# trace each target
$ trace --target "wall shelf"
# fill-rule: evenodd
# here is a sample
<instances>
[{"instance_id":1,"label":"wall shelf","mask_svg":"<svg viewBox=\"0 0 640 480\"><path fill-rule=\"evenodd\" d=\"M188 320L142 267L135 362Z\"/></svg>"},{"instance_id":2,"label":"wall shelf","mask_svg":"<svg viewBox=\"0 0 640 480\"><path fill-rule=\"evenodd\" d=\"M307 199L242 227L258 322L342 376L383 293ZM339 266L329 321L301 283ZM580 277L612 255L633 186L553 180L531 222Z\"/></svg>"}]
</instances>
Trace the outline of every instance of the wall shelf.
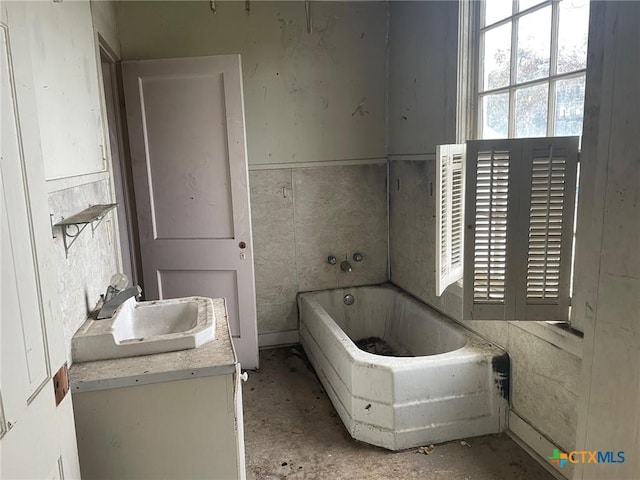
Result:
<instances>
[{"instance_id":1,"label":"wall shelf","mask_svg":"<svg viewBox=\"0 0 640 480\"><path fill-rule=\"evenodd\" d=\"M107 213L117 206L117 202L110 204L102 204L90 206L86 209L56 223L53 227L60 227L63 235L63 243L65 251L65 256L68 257L68 253L72 245L87 225L91 225L92 235L105 217Z\"/></svg>"}]
</instances>

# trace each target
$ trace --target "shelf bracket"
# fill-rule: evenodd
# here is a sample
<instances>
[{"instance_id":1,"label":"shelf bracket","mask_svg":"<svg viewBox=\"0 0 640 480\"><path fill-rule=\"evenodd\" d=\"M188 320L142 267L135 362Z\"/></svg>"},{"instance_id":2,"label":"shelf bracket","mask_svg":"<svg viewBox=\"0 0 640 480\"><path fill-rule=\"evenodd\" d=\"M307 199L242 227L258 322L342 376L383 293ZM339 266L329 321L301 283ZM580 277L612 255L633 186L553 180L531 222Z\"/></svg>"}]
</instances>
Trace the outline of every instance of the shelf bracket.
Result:
<instances>
[{"instance_id":1,"label":"shelf bracket","mask_svg":"<svg viewBox=\"0 0 640 480\"><path fill-rule=\"evenodd\" d=\"M70 249L73 244L88 225L91 225L92 235L93 237L97 228L104 219L108 212L117 206L117 202L112 204L104 204L91 206L84 210L67 218L62 220L54 225L54 227L60 227L62 232L62 237L65 253L65 257L68 258L68 254Z\"/></svg>"}]
</instances>

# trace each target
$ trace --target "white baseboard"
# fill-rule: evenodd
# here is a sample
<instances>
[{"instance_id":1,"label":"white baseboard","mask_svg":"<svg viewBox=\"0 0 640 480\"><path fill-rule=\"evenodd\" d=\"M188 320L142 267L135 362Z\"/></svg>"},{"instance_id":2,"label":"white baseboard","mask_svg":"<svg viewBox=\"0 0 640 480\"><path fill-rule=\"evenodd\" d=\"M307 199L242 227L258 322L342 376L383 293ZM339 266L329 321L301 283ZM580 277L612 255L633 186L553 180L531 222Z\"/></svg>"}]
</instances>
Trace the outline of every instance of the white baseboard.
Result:
<instances>
[{"instance_id":1,"label":"white baseboard","mask_svg":"<svg viewBox=\"0 0 640 480\"><path fill-rule=\"evenodd\" d=\"M288 331L272 333L258 334L258 342L259 348L265 348L277 346L289 345L299 343L299 337L298 330L292 330Z\"/></svg>"},{"instance_id":2,"label":"white baseboard","mask_svg":"<svg viewBox=\"0 0 640 480\"><path fill-rule=\"evenodd\" d=\"M563 450L554 444L518 415L512 411L509 413L509 429L507 433L513 440L535 459L558 480L567 480L573 478L573 464L568 462L561 468L551 463L548 459L556 448Z\"/></svg>"}]
</instances>

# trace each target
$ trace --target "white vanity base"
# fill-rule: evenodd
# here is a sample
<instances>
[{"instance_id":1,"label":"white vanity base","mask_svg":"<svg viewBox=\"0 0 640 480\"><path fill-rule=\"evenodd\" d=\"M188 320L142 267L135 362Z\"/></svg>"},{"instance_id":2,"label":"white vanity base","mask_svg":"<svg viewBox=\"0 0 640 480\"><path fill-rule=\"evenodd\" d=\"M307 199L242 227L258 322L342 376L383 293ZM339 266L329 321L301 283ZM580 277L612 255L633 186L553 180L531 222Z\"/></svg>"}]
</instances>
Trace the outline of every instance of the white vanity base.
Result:
<instances>
[{"instance_id":1,"label":"white vanity base","mask_svg":"<svg viewBox=\"0 0 640 480\"><path fill-rule=\"evenodd\" d=\"M216 322L215 340L197 348L165 353L74 364L69 371L82 477L95 479L174 478L246 479L240 369L231 341L224 300L213 299Z\"/></svg>"},{"instance_id":2,"label":"white vanity base","mask_svg":"<svg viewBox=\"0 0 640 480\"><path fill-rule=\"evenodd\" d=\"M73 396L82 478L198 478L229 479L244 478L244 465L240 465L234 411L241 413L241 390L234 383L234 374L230 374L80 393ZM242 424L241 415L237 422Z\"/></svg>"}]
</instances>

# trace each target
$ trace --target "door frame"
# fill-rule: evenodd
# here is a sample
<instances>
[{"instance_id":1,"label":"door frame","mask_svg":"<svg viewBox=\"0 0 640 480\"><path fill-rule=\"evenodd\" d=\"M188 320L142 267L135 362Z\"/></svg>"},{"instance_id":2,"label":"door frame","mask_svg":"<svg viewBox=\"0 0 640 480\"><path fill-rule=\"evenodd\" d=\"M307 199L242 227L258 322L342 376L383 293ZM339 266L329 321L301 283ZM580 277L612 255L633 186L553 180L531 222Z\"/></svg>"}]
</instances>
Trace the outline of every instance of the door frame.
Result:
<instances>
[{"instance_id":1,"label":"door frame","mask_svg":"<svg viewBox=\"0 0 640 480\"><path fill-rule=\"evenodd\" d=\"M129 278L131 284L140 285L144 289L135 196L131 163L121 70L121 60L102 35L97 34L99 70L100 82L102 96L103 122L106 127L105 132L105 142L109 149L112 187L117 202L118 236L120 245L121 267L123 271ZM113 114L116 129L115 136L117 152L112 148L109 130L109 113ZM105 73L110 74L110 97L113 102L108 102L107 91L108 86L105 82ZM107 64L108 72L104 71L103 64Z\"/></svg>"}]
</instances>

